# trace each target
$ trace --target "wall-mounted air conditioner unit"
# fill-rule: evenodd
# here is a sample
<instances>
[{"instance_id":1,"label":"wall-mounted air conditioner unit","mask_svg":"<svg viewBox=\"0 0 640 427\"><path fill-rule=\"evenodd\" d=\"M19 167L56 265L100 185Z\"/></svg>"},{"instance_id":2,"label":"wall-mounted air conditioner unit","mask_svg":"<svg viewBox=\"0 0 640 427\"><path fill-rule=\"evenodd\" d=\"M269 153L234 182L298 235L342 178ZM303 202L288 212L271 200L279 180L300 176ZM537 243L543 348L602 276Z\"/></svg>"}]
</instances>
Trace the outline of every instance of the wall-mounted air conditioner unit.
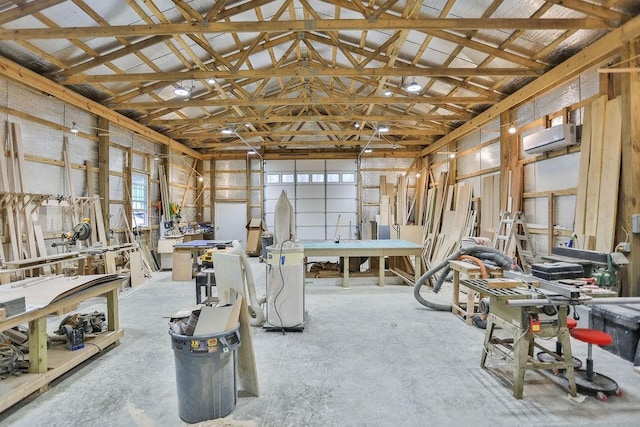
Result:
<instances>
[{"instance_id":1,"label":"wall-mounted air conditioner unit","mask_svg":"<svg viewBox=\"0 0 640 427\"><path fill-rule=\"evenodd\" d=\"M576 129L575 124L569 123L571 124L564 124L551 127L539 132L523 137L522 142L524 151L529 154L535 154L570 146L576 144Z\"/></svg>"}]
</instances>

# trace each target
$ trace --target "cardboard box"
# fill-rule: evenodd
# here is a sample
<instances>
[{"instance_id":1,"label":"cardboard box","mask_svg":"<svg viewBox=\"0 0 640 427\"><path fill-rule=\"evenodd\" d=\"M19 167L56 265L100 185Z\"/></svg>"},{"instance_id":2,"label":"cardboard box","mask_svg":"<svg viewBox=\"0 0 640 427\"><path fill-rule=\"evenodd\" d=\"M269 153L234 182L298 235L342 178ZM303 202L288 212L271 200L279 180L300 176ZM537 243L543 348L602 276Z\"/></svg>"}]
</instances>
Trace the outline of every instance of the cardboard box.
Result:
<instances>
[{"instance_id":1,"label":"cardboard box","mask_svg":"<svg viewBox=\"0 0 640 427\"><path fill-rule=\"evenodd\" d=\"M248 230L247 237L246 253L250 256L258 256L261 254L262 238L263 232L267 230L263 220L259 218L252 218L246 226L247 230Z\"/></svg>"}]
</instances>

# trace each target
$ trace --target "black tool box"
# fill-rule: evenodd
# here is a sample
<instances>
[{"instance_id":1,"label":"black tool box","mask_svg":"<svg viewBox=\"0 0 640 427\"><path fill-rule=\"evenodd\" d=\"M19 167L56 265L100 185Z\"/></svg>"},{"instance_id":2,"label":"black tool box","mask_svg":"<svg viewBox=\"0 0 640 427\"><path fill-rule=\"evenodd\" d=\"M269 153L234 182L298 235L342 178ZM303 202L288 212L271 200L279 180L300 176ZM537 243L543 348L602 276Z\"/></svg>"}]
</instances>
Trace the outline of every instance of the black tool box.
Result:
<instances>
[{"instance_id":1,"label":"black tool box","mask_svg":"<svg viewBox=\"0 0 640 427\"><path fill-rule=\"evenodd\" d=\"M531 274L536 277L546 280L552 280L573 279L583 277L584 273L582 265L565 262L553 262L549 263L537 263L531 265Z\"/></svg>"}]
</instances>

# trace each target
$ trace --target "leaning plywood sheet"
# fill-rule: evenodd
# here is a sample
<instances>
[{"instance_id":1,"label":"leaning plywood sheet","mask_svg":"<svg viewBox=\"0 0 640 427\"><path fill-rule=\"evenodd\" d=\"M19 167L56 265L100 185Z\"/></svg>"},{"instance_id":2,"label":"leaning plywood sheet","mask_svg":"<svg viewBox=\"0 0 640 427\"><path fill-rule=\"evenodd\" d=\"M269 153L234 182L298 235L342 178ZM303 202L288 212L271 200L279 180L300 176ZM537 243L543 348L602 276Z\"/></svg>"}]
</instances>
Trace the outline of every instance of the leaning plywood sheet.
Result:
<instances>
[{"instance_id":1,"label":"leaning plywood sheet","mask_svg":"<svg viewBox=\"0 0 640 427\"><path fill-rule=\"evenodd\" d=\"M239 295L243 296L241 303L239 318L240 327L239 331L241 339L241 345L238 351L238 364L240 388L244 391L259 397L259 389L250 322L244 287L244 273L242 269L241 259L239 255L222 253L215 256L214 262L214 266L216 278L216 285L221 304L229 304L235 301L232 297L233 290Z\"/></svg>"},{"instance_id":2,"label":"leaning plywood sheet","mask_svg":"<svg viewBox=\"0 0 640 427\"><path fill-rule=\"evenodd\" d=\"M612 252L614 248L615 228L617 216L618 192L620 177L621 151L622 144L621 137L621 96L607 102L605 120L604 142L602 156L602 169L600 185L596 234L596 251Z\"/></svg>"},{"instance_id":3,"label":"leaning plywood sheet","mask_svg":"<svg viewBox=\"0 0 640 427\"><path fill-rule=\"evenodd\" d=\"M586 204L584 230L585 235L595 236L597 231L600 187L600 183L602 171L602 160L604 141L604 123L606 112L606 97L602 96L592 103L592 111L591 118L592 122L591 129L590 159L587 183Z\"/></svg>"},{"instance_id":4,"label":"leaning plywood sheet","mask_svg":"<svg viewBox=\"0 0 640 427\"><path fill-rule=\"evenodd\" d=\"M591 117L591 105L584 106L584 111L582 131L580 153L580 159L578 180L574 226L574 233L580 235L584 234L586 207L587 183L589 171L591 136L591 128L592 124Z\"/></svg>"},{"instance_id":5,"label":"leaning plywood sheet","mask_svg":"<svg viewBox=\"0 0 640 427\"><path fill-rule=\"evenodd\" d=\"M118 279L118 275L114 274L106 274L102 275L93 275L66 277L55 277L46 281L46 276L41 280L35 280L31 279L0 286L0 295L4 297L7 296L25 297L27 308L38 308L46 306L52 303L89 287Z\"/></svg>"}]
</instances>

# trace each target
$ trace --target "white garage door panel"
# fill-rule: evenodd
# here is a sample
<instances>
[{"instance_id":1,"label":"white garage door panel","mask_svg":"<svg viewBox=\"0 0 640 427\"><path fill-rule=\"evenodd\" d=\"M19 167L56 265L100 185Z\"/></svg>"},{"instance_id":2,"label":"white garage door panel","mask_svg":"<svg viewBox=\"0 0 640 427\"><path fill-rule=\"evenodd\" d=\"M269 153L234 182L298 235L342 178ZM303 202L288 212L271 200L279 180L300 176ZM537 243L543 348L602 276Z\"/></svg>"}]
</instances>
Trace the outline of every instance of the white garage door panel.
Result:
<instances>
[{"instance_id":1,"label":"white garage door panel","mask_svg":"<svg viewBox=\"0 0 640 427\"><path fill-rule=\"evenodd\" d=\"M325 216L323 213L319 213L298 213L296 216L296 226L320 226L324 227L325 223Z\"/></svg>"},{"instance_id":2,"label":"white garage door panel","mask_svg":"<svg viewBox=\"0 0 640 427\"><path fill-rule=\"evenodd\" d=\"M297 192L296 195L298 199L303 198L325 198L325 191L324 184L320 183L315 184L298 184Z\"/></svg>"},{"instance_id":3,"label":"white garage door panel","mask_svg":"<svg viewBox=\"0 0 640 427\"><path fill-rule=\"evenodd\" d=\"M297 232L297 239L302 240L326 240L324 226L323 228L313 227L297 227L298 231Z\"/></svg>"},{"instance_id":4,"label":"white garage door panel","mask_svg":"<svg viewBox=\"0 0 640 427\"><path fill-rule=\"evenodd\" d=\"M296 160L279 160L277 161L266 161L264 165L264 170L268 173L272 172L291 171L295 170Z\"/></svg>"},{"instance_id":5,"label":"white garage door panel","mask_svg":"<svg viewBox=\"0 0 640 427\"><path fill-rule=\"evenodd\" d=\"M338 215L340 215L340 221L342 226L348 226L350 220L355 226L356 222L356 217L358 216L354 213L327 213L326 218L327 224L329 228L334 227L337 223Z\"/></svg>"},{"instance_id":6,"label":"white garage door panel","mask_svg":"<svg viewBox=\"0 0 640 427\"><path fill-rule=\"evenodd\" d=\"M315 171L325 171L325 161L319 159L317 160L298 160L296 163L296 169L298 172Z\"/></svg>"},{"instance_id":7,"label":"white garage door panel","mask_svg":"<svg viewBox=\"0 0 640 427\"><path fill-rule=\"evenodd\" d=\"M352 199L327 199L327 212L335 212L339 213L346 212L357 212L357 201Z\"/></svg>"},{"instance_id":8,"label":"white garage door panel","mask_svg":"<svg viewBox=\"0 0 640 427\"><path fill-rule=\"evenodd\" d=\"M320 200L306 199L298 199L296 205L296 210L298 213L313 212L323 212L325 205L325 201L321 199Z\"/></svg>"},{"instance_id":9,"label":"white garage door panel","mask_svg":"<svg viewBox=\"0 0 640 427\"><path fill-rule=\"evenodd\" d=\"M267 185L265 189L265 199L272 199L277 200L280 196L282 190L285 190L287 196L293 204L292 198L295 193L295 188L294 184L288 185L277 184L279 185Z\"/></svg>"},{"instance_id":10,"label":"white garage door panel","mask_svg":"<svg viewBox=\"0 0 640 427\"><path fill-rule=\"evenodd\" d=\"M355 199L357 194L357 188L353 185L328 185L327 192L327 197L332 198L340 198Z\"/></svg>"}]
</instances>

